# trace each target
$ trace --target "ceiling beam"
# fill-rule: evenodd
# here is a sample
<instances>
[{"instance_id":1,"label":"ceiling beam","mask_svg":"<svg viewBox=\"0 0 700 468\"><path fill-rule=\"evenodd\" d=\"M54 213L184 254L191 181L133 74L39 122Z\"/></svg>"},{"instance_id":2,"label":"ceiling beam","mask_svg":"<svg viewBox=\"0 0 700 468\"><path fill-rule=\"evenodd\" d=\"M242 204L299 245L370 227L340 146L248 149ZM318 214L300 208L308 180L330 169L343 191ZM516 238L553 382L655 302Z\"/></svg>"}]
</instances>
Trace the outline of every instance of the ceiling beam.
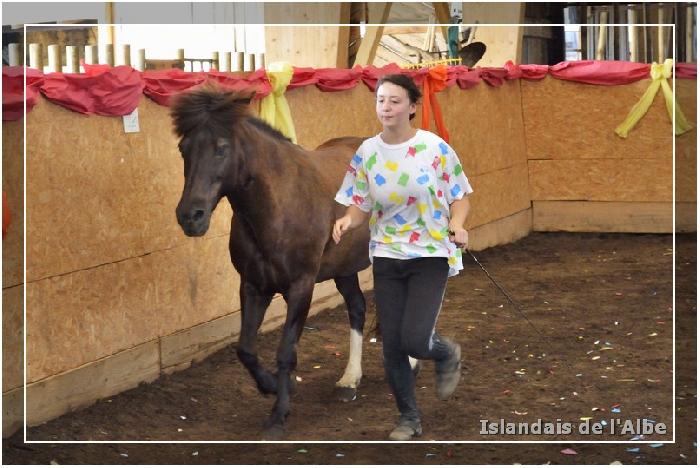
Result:
<instances>
[{"instance_id":1,"label":"ceiling beam","mask_svg":"<svg viewBox=\"0 0 700 468\"><path fill-rule=\"evenodd\" d=\"M353 66L358 65L366 66L371 65L374 59L378 45L384 32L384 26L381 25L386 23L388 18L391 7L391 2L368 3L368 13L367 24L380 24L380 26L367 26L365 31L365 35L361 40L360 46L355 58Z\"/></svg>"}]
</instances>

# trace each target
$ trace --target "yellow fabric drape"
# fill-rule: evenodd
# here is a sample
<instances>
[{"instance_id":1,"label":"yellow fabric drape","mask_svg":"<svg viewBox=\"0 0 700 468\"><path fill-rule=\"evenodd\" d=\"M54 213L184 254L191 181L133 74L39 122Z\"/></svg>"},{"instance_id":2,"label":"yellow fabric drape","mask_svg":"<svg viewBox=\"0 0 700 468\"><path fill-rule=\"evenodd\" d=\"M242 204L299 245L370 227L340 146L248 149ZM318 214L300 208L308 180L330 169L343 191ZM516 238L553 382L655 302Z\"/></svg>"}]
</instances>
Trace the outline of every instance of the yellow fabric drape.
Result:
<instances>
[{"instance_id":1,"label":"yellow fabric drape","mask_svg":"<svg viewBox=\"0 0 700 468\"><path fill-rule=\"evenodd\" d=\"M281 132L295 143L297 143L297 138L289 106L284 94L290 82L293 75L293 68L290 63L282 62L277 62L269 65L266 71L267 76L272 86L272 92L261 101L260 118Z\"/></svg>"},{"instance_id":2,"label":"yellow fabric drape","mask_svg":"<svg viewBox=\"0 0 700 468\"><path fill-rule=\"evenodd\" d=\"M660 86L663 92L667 111L670 118L673 119L673 105L674 97L670 86L666 80L671 77L673 69L673 61L667 58L662 65L654 62L651 67L651 73L652 82L647 89L642 97L633 107L623 122L615 129L615 133L622 138L626 138L629 132L646 113L651 105ZM689 130L693 127L687 120L677 102L675 108L675 135L681 135Z\"/></svg>"}]
</instances>

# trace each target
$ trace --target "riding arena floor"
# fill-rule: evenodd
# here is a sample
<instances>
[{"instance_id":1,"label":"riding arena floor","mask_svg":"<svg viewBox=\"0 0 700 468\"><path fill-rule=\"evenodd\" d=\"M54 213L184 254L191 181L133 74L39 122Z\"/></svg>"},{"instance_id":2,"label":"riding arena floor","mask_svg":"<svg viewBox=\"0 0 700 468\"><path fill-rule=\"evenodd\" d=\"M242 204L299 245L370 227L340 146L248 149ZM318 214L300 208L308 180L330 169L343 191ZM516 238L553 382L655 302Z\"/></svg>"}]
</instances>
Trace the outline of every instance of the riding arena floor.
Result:
<instances>
[{"instance_id":1,"label":"riding arena floor","mask_svg":"<svg viewBox=\"0 0 700 468\"><path fill-rule=\"evenodd\" d=\"M163 464L563 464L696 464L696 234L678 234L675 239L675 315L674 310L674 239L672 235L621 234L534 233L516 242L474 253L491 276L512 297L516 309L468 253L464 256L465 271L450 279L436 330L461 343L464 373L455 394L446 402L436 398L433 362L425 362L417 378L417 400L423 415L423 435L408 444L386 443L398 415L384 375L381 349L372 291L367 292L368 312L364 336L363 376L355 402L337 402L332 392L347 360L349 329L344 306L321 312L309 318L298 348L297 385L284 441L261 443L208 443L199 441L260 441L263 437L262 424L272 407L275 398L261 395L236 356L234 343L185 369L27 430L27 440L47 443L24 443L22 430L3 442L4 464ZM281 330L259 336L261 362L272 368ZM140 444L117 441L191 441L183 443ZM109 441L104 443L62 443L58 441ZM549 433L524 435L524 429L538 430ZM674 391L674 314L675 318L675 396ZM639 429L654 429L640 438ZM602 434L585 433L597 427ZM510 433L499 433L502 424Z\"/></svg>"}]
</instances>

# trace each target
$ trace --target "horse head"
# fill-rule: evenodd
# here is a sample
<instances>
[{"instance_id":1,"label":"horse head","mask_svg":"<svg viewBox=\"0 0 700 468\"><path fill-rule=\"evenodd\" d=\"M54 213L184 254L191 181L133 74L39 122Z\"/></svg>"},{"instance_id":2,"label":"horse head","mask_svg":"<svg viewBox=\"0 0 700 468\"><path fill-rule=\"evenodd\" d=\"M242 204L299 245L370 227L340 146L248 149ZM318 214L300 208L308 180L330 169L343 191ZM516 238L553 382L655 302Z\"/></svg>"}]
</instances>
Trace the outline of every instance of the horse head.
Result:
<instances>
[{"instance_id":1,"label":"horse head","mask_svg":"<svg viewBox=\"0 0 700 468\"><path fill-rule=\"evenodd\" d=\"M181 94L173 102L171 113L177 135L180 139L179 147L184 163L184 187L176 212L178 222L187 236L203 236L208 229L212 213L219 201L236 183L236 174L240 174L242 151L241 145L234 136L234 129L238 121L249 116L250 98L212 85L205 85L193 91Z\"/></svg>"}]
</instances>

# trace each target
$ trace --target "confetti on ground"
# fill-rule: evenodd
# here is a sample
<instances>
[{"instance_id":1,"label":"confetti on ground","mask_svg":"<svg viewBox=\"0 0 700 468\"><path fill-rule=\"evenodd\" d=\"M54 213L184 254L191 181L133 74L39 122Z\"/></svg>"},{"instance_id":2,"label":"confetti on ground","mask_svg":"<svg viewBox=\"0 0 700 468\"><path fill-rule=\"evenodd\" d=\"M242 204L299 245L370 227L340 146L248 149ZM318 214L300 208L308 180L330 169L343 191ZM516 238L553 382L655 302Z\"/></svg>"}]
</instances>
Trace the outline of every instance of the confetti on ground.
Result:
<instances>
[{"instance_id":1,"label":"confetti on ground","mask_svg":"<svg viewBox=\"0 0 700 468\"><path fill-rule=\"evenodd\" d=\"M616 381L621 382L634 382L637 380L633 379L619 379Z\"/></svg>"},{"instance_id":2,"label":"confetti on ground","mask_svg":"<svg viewBox=\"0 0 700 468\"><path fill-rule=\"evenodd\" d=\"M302 377L298 376L295 376L295 378L297 382L301 382L302 381Z\"/></svg>"},{"instance_id":3,"label":"confetti on ground","mask_svg":"<svg viewBox=\"0 0 700 468\"><path fill-rule=\"evenodd\" d=\"M626 451L632 453L638 453L640 452L640 448L636 447L632 447L634 448L627 448Z\"/></svg>"},{"instance_id":4,"label":"confetti on ground","mask_svg":"<svg viewBox=\"0 0 700 468\"><path fill-rule=\"evenodd\" d=\"M592 417L588 416L584 417L581 417L580 420L584 421L588 421L592 419Z\"/></svg>"},{"instance_id":5,"label":"confetti on ground","mask_svg":"<svg viewBox=\"0 0 700 468\"><path fill-rule=\"evenodd\" d=\"M179 417L183 420L186 420L187 419L186 416L182 415Z\"/></svg>"},{"instance_id":6,"label":"confetti on ground","mask_svg":"<svg viewBox=\"0 0 700 468\"><path fill-rule=\"evenodd\" d=\"M621 409L619 408L613 408L612 411L614 413L620 413L621 411Z\"/></svg>"},{"instance_id":7,"label":"confetti on ground","mask_svg":"<svg viewBox=\"0 0 700 468\"><path fill-rule=\"evenodd\" d=\"M376 343L377 341L377 339L375 338L370 338L370 343Z\"/></svg>"},{"instance_id":8,"label":"confetti on ground","mask_svg":"<svg viewBox=\"0 0 700 468\"><path fill-rule=\"evenodd\" d=\"M661 443L655 443L648 445L652 448L659 448L663 446L665 444Z\"/></svg>"},{"instance_id":9,"label":"confetti on ground","mask_svg":"<svg viewBox=\"0 0 700 468\"><path fill-rule=\"evenodd\" d=\"M527 415L528 413L527 411L523 412L520 412L516 410L514 410L513 413L520 416Z\"/></svg>"},{"instance_id":10,"label":"confetti on ground","mask_svg":"<svg viewBox=\"0 0 700 468\"><path fill-rule=\"evenodd\" d=\"M300 453L307 453L309 452L305 449L298 449L297 452Z\"/></svg>"},{"instance_id":11,"label":"confetti on ground","mask_svg":"<svg viewBox=\"0 0 700 468\"><path fill-rule=\"evenodd\" d=\"M502 392L502 393L507 396L510 396L512 393L512 391L508 389L507 389Z\"/></svg>"},{"instance_id":12,"label":"confetti on ground","mask_svg":"<svg viewBox=\"0 0 700 468\"><path fill-rule=\"evenodd\" d=\"M600 358L600 356L595 356L590 359L595 360L601 359Z\"/></svg>"},{"instance_id":13,"label":"confetti on ground","mask_svg":"<svg viewBox=\"0 0 700 468\"><path fill-rule=\"evenodd\" d=\"M320 369L321 367L321 365L315 365L314 364L313 369Z\"/></svg>"},{"instance_id":14,"label":"confetti on ground","mask_svg":"<svg viewBox=\"0 0 700 468\"><path fill-rule=\"evenodd\" d=\"M179 428L178 427L177 432L183 432L183 429Z\"/></svg>"},{"instance_id":15,"label":"confetti on ground","mask_svg":"<svg viewBox=\"0 0 700 468\"><path fill-rule=\"evenodd\" d=\"M126 453L120 453L120 457L121 456L125 458L128 458L128 454Z\"/></svg>"},{"instance_id":16,"label":"confetti on ground","mask_svg":"<svg viewBox=\"0 0 700 468\"><path fill-rule=\"evenodd\" d=\"M561 453L565 455L576 455L578 454L575 450L568 448L561 450Z\"/></svg>"},{"instance_id":17,"label":"confetti on ground","mask_svg":"<svg viewBox=\"0 0 700 468\"><path fill-rule=\"evenodd\" d=\"M198 451L194 451L196 452L192 452L192 456L198 456L199 452L198 454Z\"/></svg>"},{"instance_id":18,"label":"confetti on ground","mask_svg":"<svg viewBox=\"0 0 700 468\"><path fill-rule=\"evenodd\" d=\"M659 335L655 332L652 333L647 336L650 337L654 337Z\"/></svg>"},{"instance_id":19,"label":"confetti on ground","mask_svg":"<svg viewBox=\"0 0 700 468\"><path fill-rule=\"evenodd\" d=\"M336 458L343 458L345 455L342 453L336 453Z\"/></svg>"}]
</instances>

